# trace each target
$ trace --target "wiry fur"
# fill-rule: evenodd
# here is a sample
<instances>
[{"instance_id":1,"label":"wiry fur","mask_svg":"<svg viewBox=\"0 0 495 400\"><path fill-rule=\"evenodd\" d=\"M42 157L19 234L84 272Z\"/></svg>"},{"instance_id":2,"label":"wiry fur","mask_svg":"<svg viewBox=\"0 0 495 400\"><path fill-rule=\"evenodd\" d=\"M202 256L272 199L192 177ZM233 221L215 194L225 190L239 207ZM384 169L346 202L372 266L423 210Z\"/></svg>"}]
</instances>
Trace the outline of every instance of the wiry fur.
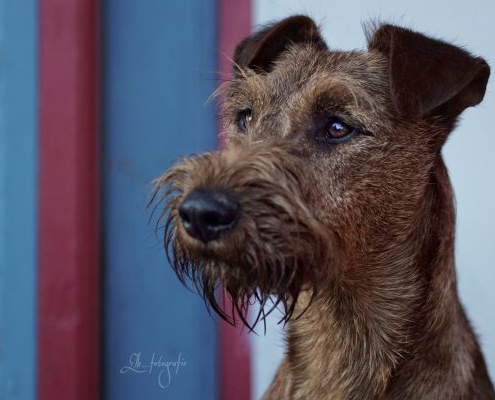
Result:
<instances>
[{"instance_id":1,"label":"wiry fur","mask_svg":"<svg viewBox=\"0 0 495 400\"><path fill-rule=\"evenodd\" d=\"M432 49L453 58L457 48L399 28L384 26L371 36L369 52L329 52L318 34L314 23L306 17L292 17L244 40L236 51L236 77L224 88L226 100L223 114L227 124L227 143L224 150L184 159L156 181L158 199L164 202L165 248L171 251L170 262L181 280L191 279L208 302L223 318L235 322L235 310L224 310L215 290L223 284L244 324L246 308L255 297L264 307L272 294L285 306L284 320L288 322L288 351L264 399L358 399L446 399L495 400L495 396L475 337L458 298L454 265L454 208L449 178L440 154L441 147L463 109L481 102L489 72L485 62L462 51L458 54L467 69L451 71L449 62L434 67L450 86L445 88L432 77L430 82L417 82L415 97L408 100L400 52L416 51L413 45L424 42L418 54L405 54L405 61L430 57ZM241 216L234 228L218 239L204 244L186 234L178 216L178 206L187 194L197 187L220 188L234 194L240 201ZM316 140L330 114L359 129L359 134L342 143L330 144ZM245 134L239 133L235 123L239 111L252 109L252 119Z\"/></svg>"},{"instance_id":2,"label":"wiry fur","mask_svg":"<svg viewBox=\"0 0 495 400\"><path fill-rule=\"evenodd\" d=\"M155 183L160 187L169 184L161 199L167 201L162 216L167 218L165 225L165 247L172 252L171 262L182 282L187 278L194 282L209 304L223 317L231 322L235 322L236 313L224 312L215 295L219 284L223 283L233 301L238 316L243 319L249 304L254 296L264 307L272 294L282 303L286 312L284 319L289 320L301 291L313 287L326 278L328 271L317 269L318 265L329 262L329 249L332 243L332 234L314 218L305 205L303 199L311 189L299 173L302 169L298 159L300 151L286 143L253 144L248 147L240 140L239 143L220 153L209 153L187 159L182 163L172 168ZM241 199L242 217L238 224L239 228L231 232L224 240L204 246L188 236L178 221L177 208L184 197L193 187L210 187L227 188ZM245 324L254 326L261 316L253 323L243 320ZM284 222L284 229L279 231L280 221ZM262 314L271 311L261 307ZM272 310L278 302L270 305Z\"/></svg>"}]
</instances>

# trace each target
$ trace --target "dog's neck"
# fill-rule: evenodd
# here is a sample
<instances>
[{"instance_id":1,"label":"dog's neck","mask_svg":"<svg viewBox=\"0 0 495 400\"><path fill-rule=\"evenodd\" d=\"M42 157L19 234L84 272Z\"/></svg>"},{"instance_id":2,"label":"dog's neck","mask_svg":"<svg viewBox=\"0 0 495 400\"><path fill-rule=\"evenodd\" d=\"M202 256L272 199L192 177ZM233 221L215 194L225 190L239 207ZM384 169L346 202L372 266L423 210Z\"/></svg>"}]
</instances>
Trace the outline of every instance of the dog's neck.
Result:
<instances>
[{"instance_id":1,"label":"dog's neck","mask_svg":"<svg viewBox=\"0 0 495 400\"><path fill-rule=\"evenodd\" d=\"M367 258L359 265L354 265L346 269L331 288L314 299L304 314L290 323L288 331L288 364L292 374L292 387L294 399L318 399L318 393L326 399L378 399L393 390L393 380L401 378L401 368L407 368L413 358L418 358L417 362L428 353L429 349L422 348L421 332L432 336L427 339L445 350L437 356L451 368L455 368L456 360L452 354L459 353L471 339L464 329L465 318L457 297L454 267L454 212L451 188L443 162L439 156L428 184L415 231L409 242L396 249L402 255L386 262L386 257ZM459 379L468 379L470 373L465 369L459 373ZM304 309L310 296L301 299L298 309ZM453 310L453 314L445 314L446 309ZM360 279L352 279L358 274L362 274ZM298 381L306 384L298 386Z\"/></svg>"}]
</instances>

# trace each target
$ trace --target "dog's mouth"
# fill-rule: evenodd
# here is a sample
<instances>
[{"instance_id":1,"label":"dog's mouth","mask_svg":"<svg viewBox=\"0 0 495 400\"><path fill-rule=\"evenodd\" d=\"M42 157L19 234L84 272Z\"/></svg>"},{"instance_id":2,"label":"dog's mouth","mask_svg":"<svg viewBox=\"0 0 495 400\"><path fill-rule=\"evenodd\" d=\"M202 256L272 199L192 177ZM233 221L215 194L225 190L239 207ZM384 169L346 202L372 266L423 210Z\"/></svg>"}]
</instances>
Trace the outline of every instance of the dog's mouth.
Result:
<instances>
[{"instance_id":1,"label":"dog's mouth","mask_svg":"<svg viewBox=\"0 0 495 400\"><path fill-rule=\"evenodd\" d=\"M332 237L329 231L313 217L302 201L299 171L295 162L291 163L292 168L284 166L291 155L280 150L258 153L231 163L226 162L221 153L213 153L187 159L169 170L157 181L156 205L164 204L159 221L164 221L164 245L170 264L183 284L192 283L210 306L224 319L231 323L236 323L236 313L250 329L254 327L245 320L246 310L255 298L261 305L260 312L263 317L281 303L285 312L283 320L287 321L291 316L300 293L307 290L314 290L322 279L321 274L331 252ZM233 310L224 309L222 301L217 298L221 286L232 299ZM273 294L277 299L274 304L270 304Z\"/></svg>"}]
</instances>

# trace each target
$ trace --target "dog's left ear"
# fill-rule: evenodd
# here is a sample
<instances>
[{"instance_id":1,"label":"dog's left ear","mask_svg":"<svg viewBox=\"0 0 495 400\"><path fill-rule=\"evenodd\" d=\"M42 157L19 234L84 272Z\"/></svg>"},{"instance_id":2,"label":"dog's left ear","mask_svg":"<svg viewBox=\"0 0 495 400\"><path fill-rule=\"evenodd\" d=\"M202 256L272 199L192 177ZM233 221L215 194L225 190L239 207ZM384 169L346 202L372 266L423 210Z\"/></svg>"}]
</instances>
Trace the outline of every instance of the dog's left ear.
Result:
<instances>
[{"instance_id":1,"label":"dog's left ear","mask_svg":"<svg viewBox=\"0 0 495 400\"><path fill-rule=\"evenodd\" d=\"M412 119L432 115L453 118L457 117L465 108L477 105L483 99L490 72L490 68L482 58L473 57L467 51L439 40L432 39L412 31L390 25L381 25L370 39L368 45L370 50L376 49L386 55L388 59L391 96L395 106L401 116Z\"/></svg>"},{"instance_id":2,"label":"dog's left ear","mask_svg":"<svg viewBox=\"0 0 495 400\"><path fill-rule=\"evenodd\" d=\"M237 45L234 56L234 76L238 76L239 68L248 68L258 72L270 72L277 58L293 44L306 43L311 43L326 50L326 44L320 35L318 27L312 19L306 16L300 15L296 15L285 19L279 22L264 28L264 29L246 38Z\"/></svg>"}]
</instances>

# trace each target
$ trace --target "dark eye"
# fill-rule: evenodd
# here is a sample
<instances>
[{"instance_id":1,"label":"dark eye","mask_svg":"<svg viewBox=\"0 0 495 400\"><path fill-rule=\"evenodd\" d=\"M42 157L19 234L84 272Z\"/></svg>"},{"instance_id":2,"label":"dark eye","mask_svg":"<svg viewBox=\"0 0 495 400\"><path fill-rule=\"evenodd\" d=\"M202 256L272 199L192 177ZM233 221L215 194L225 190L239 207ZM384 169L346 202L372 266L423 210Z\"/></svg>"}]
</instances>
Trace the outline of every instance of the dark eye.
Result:
<instances>
[{"instance_id":1,"label":"dark eye","mask_svg":"<svg viewBox=\"0 0 495 400\"><path fill-rule=\"evenodd\" d=\"M246 109L239 112L236 119L236 124L239 130L240 131L244 133L246 132L250 122L251 122L252 118L252 113L251 109Z\"/></svg>"},{"instance_id":2,"label":"dark eye","mask_svg":"<svg viewBox=\"0 0 495 400\"><path fill-rule=\"evenodd\" d=\"M320 128L318 132L316 137L318 141L329 143L339 143L344 141L350 138L355 135L358 131L357 129L347 124L338 118L336 117L330 117L322 128Z\"/></svg>"}]
</instances>

